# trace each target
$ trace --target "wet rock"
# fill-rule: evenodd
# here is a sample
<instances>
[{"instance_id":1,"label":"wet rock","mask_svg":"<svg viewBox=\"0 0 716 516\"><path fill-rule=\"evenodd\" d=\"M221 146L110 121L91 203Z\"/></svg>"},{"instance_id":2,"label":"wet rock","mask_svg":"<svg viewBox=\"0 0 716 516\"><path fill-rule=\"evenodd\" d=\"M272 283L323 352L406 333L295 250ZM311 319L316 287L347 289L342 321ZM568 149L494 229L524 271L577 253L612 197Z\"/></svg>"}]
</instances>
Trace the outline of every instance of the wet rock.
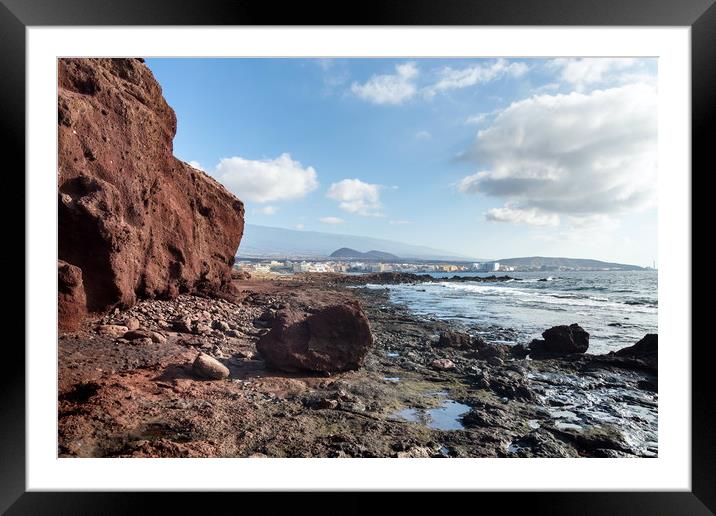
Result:
<instances>
[{"instance_id":1,"label":"wet rock","mask_svg":"<svg viewBox=\"0 0 716 516\"><path fill-rule=\"evenodd\" d=\"M80 268L58 259L58 329L61 331L74 331L78 330L87 313L87 306L82 271Z\"/></svg>"},{"instance_id":2,"label":"wet rock","mask_svg":"<svg viewBox=\"0 0 716 516\"><path fill-rule=\"evenodd\" d=\"M616 356L634 358L642 361L655 371L658 370L658 334L647 334L635 344L631 346L623 348L613 353Z\"/></svg>"},{"instance_id":3,"label":"wet rock","mask_svg":"<svg viewBox=\"0 0 716 516\"><path fill-rule=\"evenodd\" d=\"M526 357L529 353L529 349L522 344L519 344L511 346L510 353L514 358L522 359Z\"/></svg>"},{"instance_id":4,"label":"wet rock","mask_svg":"<svg viewBox=\"0 0 716 516\"><path fill-rule=\"evenodd\" d=\"M496 427L509 428L513 424L510 417L505 409L496 405L492 405L484 403L476 403L467 414L463 415L461 419L464 426L469 427L498 428Z\"/></svg>"},{"instance_id":5,"label":"wet rock","mask_svg":"<svg viewBox=\"0 0 716 516\"><path fill-rule=\"evenodd\" d=\"M569 429L564 430L550 429L553 434L560 439L569 442L579 451L580 455L593 456L604 456L597 450L604 449L608 449L620 452L632 453L632 450L621 432L615 427L607 425L596 427L591 427L582 431Z\"/></svg>"},{"instance_id":6,"label":"wet rock","mask_svg":"<svg viewBox=\"0 0 716 516\"><path fill-rule=\"evenodd\" d=\"M104 325L97 326L96 331L103 335L109 335L115 337L123 337L128 330L127 326L108 324Z\"/></svg>"},{"instance_id":7,"label":"wet rock","mask_svg":"<svg viewBox=\"0 0 716 516\"><path fill-rule=\"evenodd\" d=\"M432 345L439 348L466 348L471 346L471 336L467 333L455 331L445 331L440 333L438 340Z\"/></svg>"},{"instance_id":8,"label":"wet rock","mask_svg":"<svg viewBox=\"0 0 716 516\"><path fill-rule=\"evenodd\" d=\"M491 385L490 380L491 382L491 375L486 371L477 371L473 377L473 379L475 386L480 389L489 389Z\"/></svg>"},{"instance_id":9,"label":"wet rock","mask_svg":"<svg viewBox=\"0 0 716 516\"><path fill-rule=\"evenodd\" d=\"M196 358L192 365L192 371L197 377L214 380L226 378L228 377L230 373L229 369L220 362L212 357L201 352Z\"/></svg>"},{"instance_id":10,"label":"wet rock","mask_svg":"<svg viewBox=\"0 0 716 516\"><path fill-rule=\"evenodd\" d=\"M303 370L322 372L332 372L356 369L361 366L373 340L368 321L358 302L346 300L343 304L335 304L316 309L311 313L294 308L288 308L279 312L272 322L271 330L260 338L256 347L269 368L292 372Z\"/></svg>"},{"instance_id":11,"label":"wet rock","mask_svg":"<svg viewBox=\"0 0 716 516\"><path fill-rule=\"evenodd\" d=\"M527 458L532 457L577 457L578 455L574 449L566 443L556 438L552 433L547 430L542 428L538 428L512 442L508 449L508 455Z\"/></svg>"},{"instance_id":12,"label":"wet rock","mask_svg":"<svg viewBox=\"0 0 716 516\"><path fill-rule=\"evenodd\" d=\"M177 124L176 115L163 98L161 89L148 66L134 59L86 59L64 58L58 60L58 102L62 114L58 120L58 257L81 270L88 312L98 312L114 306L131 307L139 298L172 298L183 292L205 292L230 289L232 263L243 233L244 204L208 175L175 158L172 153Z\"/></svg>"},{"instance_id":13,"label":"wet rock","mask_svg":"<svg viewBox=\"0 0 716 516\"><path fill-rule=\"evenodd\" d=\"M640 380L637 382L637 386L639 389L651 392L658 392L658 382L655 380Z\"/></svg>"},{"instance_id":14,"label":"wet rock","mask_svg":"<svg viewBox=\"0 0 716 516\"><path fill-rule=\"evenodd\" d=\"M489 388L498 395L511 399L518 399L528 401L534 400L536 397L530 388L528 383L519 375L513 372L509 372L496 375L492 375L489 380Z\"/></svg>"},{"instance_id":15,"label":"wet rock","mask_svg":"<svg viewBox=\"0 0 716 516\"><path fill-rule=\"evenodd\" d=\"M432 368L437 370L444 371L455 369L455 363L448 359L442 358L433 360L430 364Z\"/></svg>"},{"instance_id":16,"label":"wet rock","mask_svg":"<svg viewBox=\"0 0 716 516\"><path fill-rule=\"evenodd\" d=\"M510 356L511 346L504 344L486 344L481 345L478 351L478 358L485 360L489 360L493 358L498 358L502 360Z\"/></svg>"},{"instance_id":17,"label":"wet rock","mask_svg":"<svg viewBox=\"0 0 716 516\"><path fill-rule=\"evenodd\" d=\"M500 367L504 365L504 363L503 359L498 356L492 356L487 359L487 363L492 366L496 367Z\"/></svg>"},{"instance_id":18,"label":"wet rock","mask_svg":"<svg viewBox=\"0 0 716 516\"><path fill-rule=\"evenodd\" d=\"M589 334L577 324L556 326L542 332L543 340L534 339L530 345L530 354L534 355L549 354L560 354L583 353L587 351L589 343Z\"/></svg>"}]
</instances>

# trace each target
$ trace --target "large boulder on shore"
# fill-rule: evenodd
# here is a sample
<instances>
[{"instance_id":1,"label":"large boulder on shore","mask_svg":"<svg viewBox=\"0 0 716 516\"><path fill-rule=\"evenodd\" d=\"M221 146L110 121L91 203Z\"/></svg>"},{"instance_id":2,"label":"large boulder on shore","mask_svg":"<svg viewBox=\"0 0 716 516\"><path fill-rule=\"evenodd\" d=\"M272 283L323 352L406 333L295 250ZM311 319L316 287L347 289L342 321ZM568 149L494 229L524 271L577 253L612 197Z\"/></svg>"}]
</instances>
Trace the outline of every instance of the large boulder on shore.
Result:
<instances>
[{"instance_id":1,"label":"large boulder on shore","mask_svg":"<svg viewBox=\"0 0 716 516\"><path fill-rule=\"evenodd\" d=\"M286 308L279 311L272 320L270 331L259 339L256 347L269 368L290 372L304 371L325 372L335 372L356 369L362 366L365 356L372 345L373 340L368 321L359 303L355 301L347 301L339 304L332 304L307 312L294 308Z\"/></svg>"},{"instance_id":2,"label":"large boulder on shore","mask_svg":"<svg viewBox=\"0 0 716 516\"><path fill-rule=\"evenodd\" d=\"M59 259L58 264L58 327L60 331L74 331L78 330L87 312L86 307L86 300L81 269Z\"/></svg>"},{"instance_id":3,"label":"large boulder on shore","mask_svg":"<svg viewBox=\"0 0 716 516\"><path fill-rule=\"evenodd\" d=\"M583 353L587 351L589 344L589 333L587 332L577 324L555 326L546 330L542 334L543 340L535 339L530 343L530 354L560 354Z\"/></svg>"},{"instance_id":4,"label":"large boulder on shore","mask_svg":"<svg viewBox=\"0 0 716 516\"><path fill-rule=\"evenodd\" d=\"M658 368L658 334L646 334L645 336L632 346L626 347L614 352L614 355L622 357L634 358L644 363L649 369L653 369L655 372Z\"/></svg>"},{"instance_id":5,"label":"large boulder on shore","mask_svg":"<svg viewBox=\"0 0 716 516\"><path fill-rule=\"evenodd\" d=\"M173 157L173 141L177 127L176 116L163 97L161 88L147 66L140 59L58 59L58 136L59 140L58 169L59 258L81 270L88 311L97 311L133 305L139 298L170 298L184 292L225 290L230 288L232 263L244 229L244 205L210 176ZM65 324L67 315L60 313L60 325Z\"/></svg>"},{"instance_id":6,"label":"large boulder on shore","mask_svg":"<svg viewBox=\"0 0 716 516\"><path fill-rule=\"evenodd\" d=\"M457 331L448 330L440 332L438 340L433 343L433 347L444 348L469 348L472 342L472 338L468 333Z\"/></svg>"}]
</instances>

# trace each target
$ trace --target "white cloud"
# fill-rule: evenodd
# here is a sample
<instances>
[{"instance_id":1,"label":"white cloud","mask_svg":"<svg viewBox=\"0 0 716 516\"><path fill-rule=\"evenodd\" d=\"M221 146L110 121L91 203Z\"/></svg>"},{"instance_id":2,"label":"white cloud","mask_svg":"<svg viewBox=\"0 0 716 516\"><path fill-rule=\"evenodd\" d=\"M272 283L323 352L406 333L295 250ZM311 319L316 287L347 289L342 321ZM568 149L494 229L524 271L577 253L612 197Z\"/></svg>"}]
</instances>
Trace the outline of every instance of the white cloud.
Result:
<instances>
[{"instance_id":1,"label":"white cloud","mask_svg":"<svg viewBox=\"0 0 716 516\"><path fill-rule=\"evenodd\" d=\"M334 225L341 224L345 222L343 219L337 217L331 216L326 216L328 217L324 217L317 219L321 222L325 224L329 224Z\"/></svg>"},{"instance_id":2,"label":"white cloud","mask_svg":"<svg viewBox=\"0 0 716 516\"><path fill-rule=\"evenodd\" d=\"M548 61L547 67L558 72L561 79L579 91L583 91L591 86L607 85L614 86L628 83L641 82L647 82L655 84L656 76L645 69L645 61L632 58L558 58Z\"/></svg>"},{"instance_id":3,"label":"white cloud","mask_svg":"<svg viewBox=\"0 0 716 516\"><path fill-rule=\"evenodd\" d=\"M542 95L516 102L497 115L489 127L478 132L474 146L464 154L465 158L480 161L486 169L464 178L456 185L461 192L472 194L478 193L504 199L506 206L487 213L488 219L545 225L555 223L555 216L567 215L571 224L581 219L635 211L654 204L656 192L656 149L657 133L656 89L649 84L632 84L586 94Z\"/></svg>"},{"instance_id":4,"label":"white cloud","mask_svg":"<svg viewBox=\"0 0 716 516\"><path fill-rule=\"evenodd\" d=\"M395 105L403 103L413 97L417 91L414 81L418 74L418 69L415 63L409 62L395 66L396 74L375 75L365 83L361 84L354 82L351 86L351 91L361 99L377 104L391 104Z\"/></svg>"},{"instance_id":5,"label":"white cloud","mask_svg":"<svg viewBox=\"0 0 716 516\"><path fill-rule=\"evenodd\" d=\"M526 73L529 68L527 64L523 62L511 62L501 58L491 63L477 64L463 68L457 69L450 67L444 67L438 71L438 81L424 89L424 95L429 98L441 92L468 87L473 85L486 83L504 76L519 77Z\"/></svg>"},{"instance_id":6,"label":"white cloud","mask_svg":"<svg viewBox=\"0 0 716 516\"><path fill-rule=\"evenodd\" d=\"M408 224L411 222L407 220L391 220L390 219L389 224L394 225L401 225Z\"/></svg>"},{"instance_id":7,"label":"white cloud","mask_svg":"<svg viewBox=\"0 0 716 516\"><path fill-rule=\"evenodd\" d=\"M339 207L348 212L366 216L376 216L381 214L380 211L382 207L380 200L380 191L383 187L382 185L366 183L358 179L346 179L332 184L327 191L327 197L339 202Z\"/></svg>"},{"instance_id":8,"label":"white cloud","mask_svg":"<svg viewBox=\"0 0 716 516\"><path fill-rule=\"evenodd\" d=\"M480 125L487 121L491 113L481 113L474 115L470 116L465 120L465 124L472 125Z\"/></svg>"},{"instance_id":9,"label":"white cloud","mask_svg":"<svg viewBox=\"0 0 716 516\"><path fill-rule=\"evenodd\" d=\"M294 228L298 230L303 230L305 226L301 223L294 225Z\"/></svg>"},{"instance_id":10,"label":"white cloud","mask_svg":"<svg viewBox=\"0 0 716 516\"><path fill-rule=\"evenodd\" d=\"M303 167L298 161L294 161L287 152L274 159L258 160L250 160L239 157L223 158L215 170L215 177L241 199L262 203L273 201L296 199L304 196L318 187L317 174L313 167Z\"/></svg>"},{"instance_id":11,"label":"white cloud","mask_svg":"<svg viewBox=\"0 0 716 516\"><path fill-rule=\"evenodd\" d=\"M273 206L268 205L261 208L254 210L255 212L266 215L272 215L278 212L278 208Z\"/></svg>"},{"instance_id":12,"label":"white cloud","mask_svg":"<svg viewBox=\"0 0 716 516\"><path fill-rule=\"evenodd\" d=\"M421 140L428 140L432 138L432 136L430 132L424 130L420 131L419 131L415 134L415 138Z\"/></svg>"},{"instance_id":13,"label":"white cloud","mask_svg":"<svg viewBox=\"0 0 716 516\"><path fill-rule=\"evenodd\" d=\"M509 205L499 208L489 209L485 216L486 220L497 222L507 222L519 224L524 224L536 226L555 226L559 224L559 215L553 214L543 213L534 208L521 209L512 207Z\"/></svg>"}]
</instances>

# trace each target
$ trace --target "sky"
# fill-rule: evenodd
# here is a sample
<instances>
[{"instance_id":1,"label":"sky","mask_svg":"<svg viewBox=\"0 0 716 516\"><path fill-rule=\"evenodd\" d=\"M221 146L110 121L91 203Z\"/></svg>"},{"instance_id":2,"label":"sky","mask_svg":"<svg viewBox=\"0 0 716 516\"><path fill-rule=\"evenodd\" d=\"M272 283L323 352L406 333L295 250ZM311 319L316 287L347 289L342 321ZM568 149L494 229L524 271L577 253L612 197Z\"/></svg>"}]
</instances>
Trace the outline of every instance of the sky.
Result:
<instances>
[{"instance_id":1,"label":"sky","mask_svg":"<svg viewBox=\"0 0 716 516\"><path fill-rule=\"evenodd\" d=\"M437 248L469 256L493 259L536 255L599 259L647 266L657 259L657 89L657 59L619 58L489 59L186 59L146 59L179 119L173 152L180 159L209 173L245 202L247 223L295 229L370 236Z\"/></svg>"}]
</instances>

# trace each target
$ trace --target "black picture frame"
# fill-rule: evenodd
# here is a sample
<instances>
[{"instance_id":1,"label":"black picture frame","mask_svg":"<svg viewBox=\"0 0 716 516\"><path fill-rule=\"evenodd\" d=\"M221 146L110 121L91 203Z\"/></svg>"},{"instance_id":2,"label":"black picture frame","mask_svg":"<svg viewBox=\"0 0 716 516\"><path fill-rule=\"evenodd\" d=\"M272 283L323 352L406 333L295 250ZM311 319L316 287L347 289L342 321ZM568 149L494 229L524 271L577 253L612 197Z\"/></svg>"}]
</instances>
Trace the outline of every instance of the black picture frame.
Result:
<instances>
[{"instance_id":1,"label":"black picture frame","mask_svg":"<svg viewBox=\"0 0 716 516\"><path fill-rule=\"evenodd\" d=\"M31 26L104 25L414 25L687 26L691 28L692 112L692 193L697 168L703 175L713 168L706 169L716 115L716 0L383 0L367 0L354 4L338 2L281 2L241 0L122 0L0 0L0 81L2 113L0 120L2 141L17 170L25 170L25 29ZM490 493L470 494L481 506L486 501L499 503L500 511L522 508L541 514L713 514L716 509L716 447L714 443L715 411L713 407L709 355L710 341L697 342L692 336L692 490L688 492L628 492ZM210 495L130 493L25 492L25 353L19 345L5 345L5 362L16 365L0 374L2 419L0 427L0 509L8 514L106 514L142 511L161 495L162 512L191 510L192 506L207 507L206 495L224 499L234 495ZM341 502L341 513L362 512L375 505L371 495L358 497L350 502ZM253 495L240 494L243 510L262 502ZM282 498L271 495L272 510L278 511ZM413 502L422 503L422 495L412 495ZM699 266L691 248L693 268ZM698 213L692 210L692 220L698 221Z\"/></svg>"}]
</instances>

